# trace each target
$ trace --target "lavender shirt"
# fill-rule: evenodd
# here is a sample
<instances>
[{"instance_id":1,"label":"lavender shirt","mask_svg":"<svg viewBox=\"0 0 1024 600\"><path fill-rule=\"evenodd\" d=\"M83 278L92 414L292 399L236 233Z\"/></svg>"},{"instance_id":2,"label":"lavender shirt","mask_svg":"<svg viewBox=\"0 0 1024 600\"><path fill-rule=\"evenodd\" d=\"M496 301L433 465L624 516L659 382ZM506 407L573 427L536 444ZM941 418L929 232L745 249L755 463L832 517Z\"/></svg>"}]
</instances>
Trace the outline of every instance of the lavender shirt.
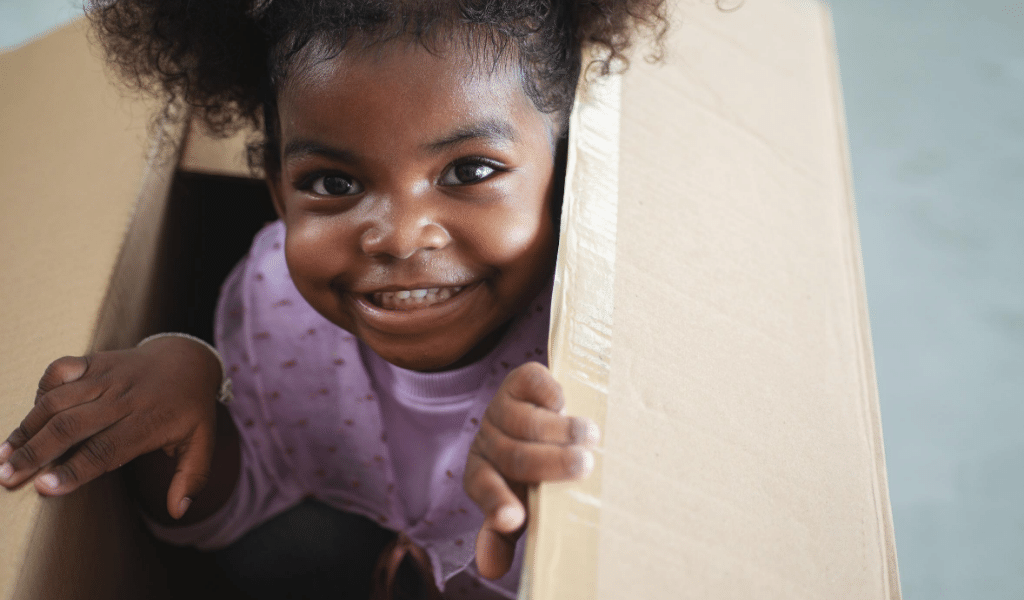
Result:
<instances>
[{"instance_id":1,"label":"lavender shirt","mask_svg":"<svg viewBox=\"0 0 1024 600\"><path fill-rule=\"evenodd\" d=\"M467 367L440 373L416 373L389 364L350 334L326 320L302 299L289 277L283 253L284 225L279 221L265 227L256 237L247 257L239 263L223 285L216 315L216 345L222 354L234 385L234 399L228 406L241 436L241 470L234 492L225 506L205 521L188 527L168 528L149 522L155 534L167 542L207 549L226 547L246 532L310 496L339 509L369 517L391 530L403 531L429 554L438 586L448 598L515 598L523 551L521 542L514 566L506 577L493 583L479 576L473 562L476 535L484 516L462 490L462 475L468 450L486 408L508 371L530 360L546 363L550 288L541 293L487 357Z\"/></svg>"}]
</instances>

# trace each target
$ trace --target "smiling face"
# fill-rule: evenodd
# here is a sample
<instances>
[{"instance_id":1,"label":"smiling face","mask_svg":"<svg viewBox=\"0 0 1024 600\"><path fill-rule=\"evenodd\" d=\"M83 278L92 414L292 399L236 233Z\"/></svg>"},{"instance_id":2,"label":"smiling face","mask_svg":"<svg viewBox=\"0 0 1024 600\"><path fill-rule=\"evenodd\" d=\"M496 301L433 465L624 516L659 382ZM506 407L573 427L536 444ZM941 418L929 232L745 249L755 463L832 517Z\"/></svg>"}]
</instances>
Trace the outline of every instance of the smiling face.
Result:
<instances>
[{"instance_id":1,"label":"smiling face","mask_svg":"<svg viewBox=\"0 0 1024 600\"><path fill-rule=\"evenodd\" d=\"M538 111L523 91L518 75L510 69L482 70L453 53L432 54L418 45L390 42L378 51L347 50L331 60L321 61L291 75L279 95L281 171L269 181L275 204L286 225L286 259L294 284L306 300L327 319L357 336L387 361L405 368L428 371L457 367L479 359L498 342L505 325L539 293L553 271L556 241L551 205L555 174L555 129L549 116Z\"/></svg>"}]
</instances>

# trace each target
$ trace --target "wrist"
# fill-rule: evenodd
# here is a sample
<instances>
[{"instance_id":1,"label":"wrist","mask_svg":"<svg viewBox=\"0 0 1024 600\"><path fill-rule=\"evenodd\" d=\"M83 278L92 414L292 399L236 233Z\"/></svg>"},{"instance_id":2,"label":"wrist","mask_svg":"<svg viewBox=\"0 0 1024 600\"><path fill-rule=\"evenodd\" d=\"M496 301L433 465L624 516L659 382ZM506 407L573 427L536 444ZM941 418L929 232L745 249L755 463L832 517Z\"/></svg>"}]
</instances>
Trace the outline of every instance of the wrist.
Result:
<instances>
[{"instance_id":1,"label":"wrist","mask_svg":"<svg viewBox=\"0 0 1024 600\"><path fill-rule=\"evenodd\" d=\"M217 402L228 405L233 398L232 387L232 383L227 371L224 361L219 352L210 344L200 338L185 333L175 332L162 332L146 337L136 345L136 348L140 348L145 345L158 340L166 340L169 338L180 340L188 340L205 348L207 353L213 356L219 365L220 383L217 395Z\"/></svg>"}]
</instances>

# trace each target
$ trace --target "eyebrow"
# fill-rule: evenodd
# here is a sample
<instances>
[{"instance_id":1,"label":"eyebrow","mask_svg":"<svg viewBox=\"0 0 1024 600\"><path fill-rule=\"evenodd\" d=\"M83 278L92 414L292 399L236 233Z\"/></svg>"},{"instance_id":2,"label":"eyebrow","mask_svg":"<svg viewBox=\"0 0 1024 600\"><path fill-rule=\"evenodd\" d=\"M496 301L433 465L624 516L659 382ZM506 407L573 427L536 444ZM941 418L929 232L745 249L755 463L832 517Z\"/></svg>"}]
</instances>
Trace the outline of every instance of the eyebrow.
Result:
<instances>
[{"instance_id":1,"label":"eyebrow","mask_svg":"<svg viewBox=\"0 0 1024 600\"><path fill-rule=\"evenodd\" d=\"M467 141L481 139L493 141L514 142L516 139L515 130L509 122L501 119L494 118L481 121L456 130L450 134L440 139L424 145L425 149L432 153L439 153L452 147Z\"/></svg>"},{"instance_id":2,"label":"eyebrow","mask_svg":"<svg viewBox=\"0 0 1024 600\"><path fill-rule=\"evenodd\" d=\"M322 156L337 161L349 163L355 163L359 162L359 155L350 151L335 148L325 144L311 140L299 138L289 141L285 146L282 153L282 159L286 161L293 158L301 158L312 155Z\"/></svg>"},{"instance_id":3,"label":"eyebrow","mask_svg":"<svg viewBox=\"0 0 1024 600\"><path fill-rule=\"evenodd\" d=\"M516 137L514 128L507 121L495 118L481 121L458 129L442 138L422 145L429 153L436 154L468 141L482 139L503 142L514 142ZM360 154L308 139L299 138L289 141L285 146L282 153L282 161L314 155L320 156L333 160L352 164L360 162Z\"/></svg>"}]
</instances>

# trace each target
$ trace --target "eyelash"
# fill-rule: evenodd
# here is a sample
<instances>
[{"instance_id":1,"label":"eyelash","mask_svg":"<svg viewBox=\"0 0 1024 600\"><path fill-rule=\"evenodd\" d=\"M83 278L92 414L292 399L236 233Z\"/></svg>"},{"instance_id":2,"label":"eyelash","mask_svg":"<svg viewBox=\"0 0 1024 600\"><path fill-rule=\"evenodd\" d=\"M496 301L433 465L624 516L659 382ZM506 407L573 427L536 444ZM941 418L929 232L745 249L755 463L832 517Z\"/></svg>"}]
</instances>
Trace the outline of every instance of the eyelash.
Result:
<instances>
[{"instance_id":1,"label":"eyelash","mask_svg":"<svg viewBox=\"0 0 1024 600\"><path fill-rule=\"evenodd\" d=\"M299 179L294 185L297 190L312 192L319 196L340 197L356 195L362 192L362 186L359 181L344 172L333 171L315 171ZM481 165L493 171L476 181L457 184L446 184L450 187L466 187L486 182L499 174L509 171L507 167L497 161L483 157L476 156L458 159L449 164L439 177L439 181L444 179L450 173L461 166L472 165ZM320 194L312 191L320 180L332 177L346 180L355 187L360 188L358 192L350 194Z\"/></svg>"},{"instance_id":2,"label":"eyelash","mask_svg":"<svg viewBox=\"0 0 1024 600\"><path fill-rule=\"evenodd\" d=\"M448 174L461 166L474 165L484 166L492 170L492 172L476 181L459 184L450 184L455 187L469 186L485 182L501 173L507 172L509 169L499 162L483 157L476 156L463 158L452 162L443 172L439 180L444 178Z\"/></svg>"},{"instance_id":3,"label":"eyelash","mask_svg":"<svg viewBox=\"0 0 1024 600\"><path fill-rule=\"evenodd\" d=\"M361 188L361 184L354 178L343 172L331 170L319 170L310 173L297 179L293 185L295 189L302 191L310 192L317 196L338 197L342 197L357 194L341 194L337 195L331 194L321 194L314 191L317 182L326 178L337 178L347 180L350 184Z\"/></svg>"}]
</instances>

